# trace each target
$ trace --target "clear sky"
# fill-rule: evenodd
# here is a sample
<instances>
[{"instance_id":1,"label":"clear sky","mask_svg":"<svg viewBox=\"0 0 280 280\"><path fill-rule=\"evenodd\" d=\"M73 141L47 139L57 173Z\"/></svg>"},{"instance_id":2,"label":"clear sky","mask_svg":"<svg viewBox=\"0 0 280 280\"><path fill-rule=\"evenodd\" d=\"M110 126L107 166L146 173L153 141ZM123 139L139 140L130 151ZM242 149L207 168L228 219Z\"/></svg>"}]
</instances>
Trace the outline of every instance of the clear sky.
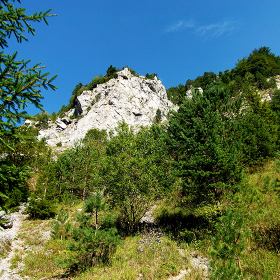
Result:
<instances>
[{"instance_id":1,"label":"clear sky","mask_svg":"<svg viewBox=\"0 0 280 280\"><path fill-rule=\"evenodd\" d=\"M15 50L19 51L18 58L31 59L33 65L40 61L52 75L59 74L54 83L59 88L55 91L42 91L45 98L42 102L45 110L49 112L58 111L63 104L67 105L73 89L79 82L86 84L99 74L105 75L107 70L110 65L121 68L127 65L141 75L148 73L157 73L163 84L167 88L183 84L189 79L193 79L209 71L218 72L233 68L238 60L250 54L253 49L263 46L270 47L273 53L280 56L280 0L274 0L177 0L143 0L139 1L127 0L94 0L21 0L21 6L27 9L27 14L51 9L58 16L49 18L49 27L43 23L33 24L36 30L36 36L28 36L30 42L17 43L10 39L10 46L6 51L11 53ZM29 114L36 114L36 110L30 107Z\"/></svg>"}]
</instances>

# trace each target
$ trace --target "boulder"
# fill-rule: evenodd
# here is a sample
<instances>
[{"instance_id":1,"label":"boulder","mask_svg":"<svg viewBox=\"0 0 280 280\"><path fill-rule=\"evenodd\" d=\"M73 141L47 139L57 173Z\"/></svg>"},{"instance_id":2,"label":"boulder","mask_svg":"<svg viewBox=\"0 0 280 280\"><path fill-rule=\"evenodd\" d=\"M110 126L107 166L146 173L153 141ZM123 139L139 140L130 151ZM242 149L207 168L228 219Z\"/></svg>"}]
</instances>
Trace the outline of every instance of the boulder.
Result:
<instances>
[{"instance_id":1,"label":"boulder","mask_svg":"<svg viewBox=\"0 0 280 280\"><path fill-rule=\"evenodd\" d=\"M4 211L0 211L0 227L4 228L2 229L7 229L12 228L13 224L13 220L12 217L6 214L5 213Z\"/></svg>"},{"instance_id":2,"label":"boulder","mask_svg":"<svg viewBox=\"0 0 280 280\"><path fill-rule=\"evenodd\" d=\"M57 119L56 122L56 124L58 128L63 130L66 129L67 125L60 119Z\"/></svg>"}]
</instances>

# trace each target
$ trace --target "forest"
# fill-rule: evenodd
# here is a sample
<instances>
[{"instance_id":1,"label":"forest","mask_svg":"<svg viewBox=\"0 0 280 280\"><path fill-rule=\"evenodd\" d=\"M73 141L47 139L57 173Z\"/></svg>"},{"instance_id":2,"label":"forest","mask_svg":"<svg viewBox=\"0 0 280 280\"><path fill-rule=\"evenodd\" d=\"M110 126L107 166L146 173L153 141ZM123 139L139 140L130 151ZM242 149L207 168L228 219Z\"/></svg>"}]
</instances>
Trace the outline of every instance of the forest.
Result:
<instances>
[{"instance_id":1,"label":"forest","mask_svg":"<svg viewBox=\"0 0 280 280\"><path fill-rule=\"evenodd\" d=\"M18 253L13 260L13 267L23 260L22 276L50 279L59 275L71 279L166 279L179 274L182 269L189 267L188 254L197 254L209 259L209 279L279 279L280 263L280 215L278 210L280 205L280 91L277 87L280 73L280 57L274 54L269 47L260 47L236 63L235 68L217 73L210 72L167 90L168 99L179 106L178 111L170 111L168 124L162 124L158 116L152 126L136 130L125 123L120 123L115 132L95 129L89 130L84 139L60 153L46 145L45 139L37 140L38 128L16 125L17 121L32 117L23 111L26 102L30 101L40 108L40 86L56 89L52 84L55 77L49 78L40 71L40 65L28 66L26 61L16 62L16 54L11 56L1 53L0 134L0 210L12 212L17 211L20 203L27 202L26 212L30 215L22 233L27 246L41 245L39 249ZM20 41L25 39L20 31L31 27L27 25L7 26L1 37L0 44L2 48L7 47L7 38L13 35ZM153 215L157 229L161 234L160 241L147 228L143 230L141 220L150 209L154 209ZM116 68L110 65L105 76L96 77L85 87L91 89L113 77ZM38 240L40 225L51 229L51 238L42 244ZM73 91L66 109L72 108L84 85L78 84ZM17 11L5 1L1 5L8 5L8 14L21 12L20 18L25 17L24 10ZM187 279L206 279L199 271L192 271ZM51 15L47 12L33 16L28 19L40 21ZM51 118L66 111L65 106L59 112L49 116L43 113L32 118ZM139 244L145 235L152 240L139 249ZM6 252L1 243L0 256L5 256ZM178 254L178 248L186 252L187 256ZM186 91L191 91L191 99L186 96ZM152 78L157 74L147 74L146 78Z\"/></svg>"}]
</instances>

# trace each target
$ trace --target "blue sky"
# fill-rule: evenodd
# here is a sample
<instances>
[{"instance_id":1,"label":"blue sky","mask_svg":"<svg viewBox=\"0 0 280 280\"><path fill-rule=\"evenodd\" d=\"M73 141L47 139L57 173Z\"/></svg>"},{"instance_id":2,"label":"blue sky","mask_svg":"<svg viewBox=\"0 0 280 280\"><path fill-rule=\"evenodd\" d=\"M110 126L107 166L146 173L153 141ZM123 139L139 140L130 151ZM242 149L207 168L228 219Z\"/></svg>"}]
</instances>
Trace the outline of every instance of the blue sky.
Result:
<instances>
[{"instance_id":1,"label":"blue sky","mask_svg":"<svg viewBox=\"0 0 280 280\"><path fill-rule=\"evenodd\" d=\"M121 68L126 65L135 70L138 74L157 73L163 84L167 88L183 84L189 79L193 79L209 71L218 72L233 68L238 60L250 54L253 49L263 46L270 47L273 53L280 56L280 42L279 38L280 22L280 0L274 0L235 0L231 1L211 0L148 0L137 1L120 0L116 1L110 0L95 1L89 0L39 0L21 0L22 6L27 9L27 14L51 9L56 16L49 19L49 27L43 23L32 24L36 30L36 36L28 36L29 42L18 43L10 39L10 46L6 51L10 53L18 51L18 58L31 59L33 65L39 62L47 66L46 71L59 75L54 84L59 88L55 91L42 91L44 98L42 102L45 110L49 112L58 111L63 104L67 105L73 89L79 82L86 84L99 74L105 74L110 65ZM37 111L33 107L29 107L28 112L34 115Z\"/></svg>"}]
</instances>

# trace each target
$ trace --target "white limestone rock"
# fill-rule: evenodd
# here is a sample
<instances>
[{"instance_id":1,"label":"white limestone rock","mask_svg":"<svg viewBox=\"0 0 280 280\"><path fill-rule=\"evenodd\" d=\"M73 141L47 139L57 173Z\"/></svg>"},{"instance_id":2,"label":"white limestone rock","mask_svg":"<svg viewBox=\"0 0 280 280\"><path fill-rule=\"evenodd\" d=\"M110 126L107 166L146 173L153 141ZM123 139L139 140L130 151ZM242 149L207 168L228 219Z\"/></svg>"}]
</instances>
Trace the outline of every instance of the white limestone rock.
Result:
<instances>
[{"instance_id":1,"label":"white limestone rock","mask_svg":"<svg viewBox=\"0 0 280 280\"><path fill-rule=\"evenodd\" d=\"M137 128L141 126L149 126L153 123L157 109L161 109L162 121L166 122L168 112L172 109L177 109L177 106L168 100L165 88L157 77L152 80L146 78L142 76L138 77L132 75L127 67L121 71L117 72L114 78L110 80L106 83L97 85L92 91L84 91L81 95L77 97L77 102L75 110L72 109L66 113L67 118L59 119L46 130L41 130L39 138L45 137L48 144L54 147L59 141L64 146L72 146L75 142L84 137L88 130L93 128L111 130L115 128L118 124L124 120L128 125ZM81 118L72 120L71 117L75 111L81 114Z\"/></svg>"}]
</instances>

